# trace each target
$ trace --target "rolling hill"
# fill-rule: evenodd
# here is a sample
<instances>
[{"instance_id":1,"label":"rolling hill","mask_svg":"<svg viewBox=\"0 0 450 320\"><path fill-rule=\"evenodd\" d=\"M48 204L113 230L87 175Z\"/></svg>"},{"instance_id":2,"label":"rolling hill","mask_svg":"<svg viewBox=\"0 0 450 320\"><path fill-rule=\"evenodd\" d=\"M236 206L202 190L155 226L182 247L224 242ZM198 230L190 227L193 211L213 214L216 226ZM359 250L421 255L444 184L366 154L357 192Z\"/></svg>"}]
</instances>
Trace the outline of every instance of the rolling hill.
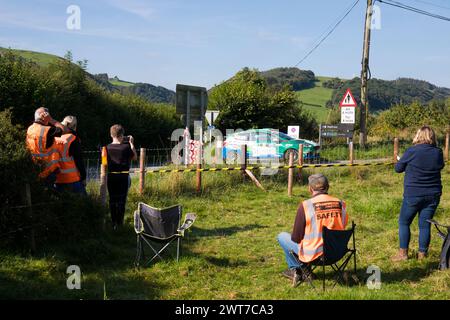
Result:
<instances>
[{"instance_id":1,"label":"rolling hill","mask_svg":"<svg viewBox=\"0 0 450 320\"><path fill-rule=\"evenodd\" d=\"M314 116L318 122L327 122L331 108L337 105L346 88L351 89L358 103L360 99L360 78L355 78L349 80L315 75L312 71L295 68L276 68L259 72L271 87L278 89L287 85L296 92L300 105ZM370 111L375 112L385 110L398 103L408 103L416 101L426 104L434 100L446 99L450 97L450 89L438 87L426 81L404 78L390 81L379 79L370 79L369 84L369 97ZM93 75L87 74L107 91L141 96L148 101L158 103L175 103L175 92L166 88L146 83L135 83L123 80L117 76L110 78L107 73ZM50 54L25 50L12 50L17 54L42 66L46 65L63 58ZM8 49L0 48L0 54Z\"/></svg>"}]
</instances>

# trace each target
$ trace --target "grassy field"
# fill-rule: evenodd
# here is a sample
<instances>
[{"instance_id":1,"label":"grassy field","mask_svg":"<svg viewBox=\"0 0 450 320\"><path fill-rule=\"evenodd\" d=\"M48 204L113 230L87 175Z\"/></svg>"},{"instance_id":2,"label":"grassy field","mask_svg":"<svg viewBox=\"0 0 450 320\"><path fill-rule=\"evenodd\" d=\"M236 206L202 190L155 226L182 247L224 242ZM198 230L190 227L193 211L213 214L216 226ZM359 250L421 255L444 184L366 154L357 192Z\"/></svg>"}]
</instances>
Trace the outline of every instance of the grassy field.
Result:
<instances>
[{"instance_id":1,"label":"grassy field","mask_svg":"<svg viewBox=\"0 0 450 320\"><path fill-rule=\"evenodd\" d=\"M133 182L128 204L125 228L114 233L110 228L96 238L77 243L65 243L58 246L41 247L38 254L32 256L3 251L0 254L0 298L67 299L331 299L450 299L450 272L436 270L441 241L433 230L430 257L423 261L412 259L402 263L391 263L389 259L397 250L397 219L402 197L402 174L392 174L392 168L335 168L304 171L303 183L308 173L323 172L330 178L331 193L346 200L350 217L357 225L358 273L359 283L331 288L331 279L327 280L330 286L325 293L303 284L293 289L289 281L278 274L286 268L282 252L276 240L277 233L291 230L298 202L308 197L307 186L296 184L292 199L287 196L285 171L276 176L262 177L261 181L268 191L264 193L248 181L243 184L240 172L204 173L203 193L197 197L194 192L194 174L183 174L150 175L146 182L145 196L137 196L137 181ZM198 217L183 243L182 257L178 263L171 258L137 270L133 266L136 239L132 226L132 213L140 200L157 207L181 202L185 212L196 212ZM443 172L444 193L436 217L442 223L450 224L450 195L447 189L450 184L450 170L448 166ZM66 290L66 267L73 264L79 265L82 272L81 290ZM381 290L369 290L365 283L368 276L366 272L369 265L380 266L382 285ZM412 225L412 256L417 252L417 220ZM90 191L95 193L97 186L91 184Z\"/></svg>"},{"instance_id":2,"label":"grassy field","mask_svg":"<svg viewBox=\"0 0 450 320\"><path fill-rule=\"evenodd\" d=\"M128 87L134 85L134 83L130 82L128 82L120 80L110 79L109 82L113 85L117 86Z\"/></svg>"},{"instance_id":3,"label":"grassy field","mask_svg":"<svg viewBox=\"0 0 450 320\"><path fill-rule=\"evenodd\" d=\"M324 88L321 84L325 81L331 79L330 77L317 77L318 81L316 83L315 87L299 91L296 93L299 100L304 103L303 108L308 111L316 118L318 122L326 122L328 116L329 110L326 106L326 102L331 99L333 89ZM316 105L318 106L311 106Z\"/></svg>"},{"instance_id":4,"label":"grassy field","mask_svg":"<svg viewBox=\"0 0 450 320\"><path fill-rule=\"evenodd\" d=\"M42 66L46 66L51 63L54 62L59 59L63 59L55 55L39 52L30 51L26 50L21 50L15 49L12 51L19 55L25 59L33 61ZM5 51L8 49L2 48L0 48L0 52Z\"/></svg>"}]
</instances>

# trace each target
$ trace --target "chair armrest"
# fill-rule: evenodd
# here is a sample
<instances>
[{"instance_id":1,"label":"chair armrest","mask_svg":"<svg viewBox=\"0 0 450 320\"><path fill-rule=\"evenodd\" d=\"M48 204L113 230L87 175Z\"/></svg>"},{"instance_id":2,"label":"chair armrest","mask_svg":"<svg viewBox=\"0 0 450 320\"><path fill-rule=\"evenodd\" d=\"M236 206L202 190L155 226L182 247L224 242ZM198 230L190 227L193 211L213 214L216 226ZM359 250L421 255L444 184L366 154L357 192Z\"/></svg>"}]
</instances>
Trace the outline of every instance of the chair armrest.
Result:
<instances>
[{"instance_id":1,"label":"chair armrest","mask_svg":"<svg viewBox=\"0 0 450 320\"><path fill-rule=\"evenodd\" d=\"M184 221L182 225L177 229L178 233L182 236L184 236L184 231L185 231L192 226L196 219L196 215L193 213L187 213Z\"/></svg>"}]
</instances>

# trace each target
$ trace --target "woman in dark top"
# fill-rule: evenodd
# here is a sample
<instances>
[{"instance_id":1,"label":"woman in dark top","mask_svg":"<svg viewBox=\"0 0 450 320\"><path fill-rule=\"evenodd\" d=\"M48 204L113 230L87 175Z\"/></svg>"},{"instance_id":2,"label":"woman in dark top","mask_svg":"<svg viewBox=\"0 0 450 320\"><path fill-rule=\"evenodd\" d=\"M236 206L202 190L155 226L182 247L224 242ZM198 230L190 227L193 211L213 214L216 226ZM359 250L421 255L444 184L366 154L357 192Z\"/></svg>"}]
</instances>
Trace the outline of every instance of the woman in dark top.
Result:
<instances>
[{"instance_id":1,"label":"woman in dark top","mask_svg":"<svg viewBox=\"0 0 450 320\"><path fill-rule=\"evenodd\" d=\"M410 238L410 226L417 213L419 213L419 248L418 259L426 258L430 241L430 224L427 220L432 219L439 203L442 192L441 174L440 173L444 166L443 153L441 149L436 146L436 137L434 132L429 126L424 126L418 130L413 142L414 146L410 147L399 160L395 166L395 172L400 173L405 172L403 201L399 218L399 236L400 248L398 254L391 258L394 261L400 261L408 259L408 250Z\"/></svg>"},{"instance_id":2,"label":"woman in dark top","mask_svg":"<svg viewBox=\"0 0 450 320\"><path fill-rule=\"evenodd\" d=\"M116 124L111 127L110 134L113 142L107 146L107 154L108 170L107 185L109 196L109 203L113 228L114 229L123 224L127 194L131 182L128 171L129 172L131 160L137 159L137 156L134 145L134 140L132 136L124 137L124 128L120 125Z\"/></svg>"}]
</instances>

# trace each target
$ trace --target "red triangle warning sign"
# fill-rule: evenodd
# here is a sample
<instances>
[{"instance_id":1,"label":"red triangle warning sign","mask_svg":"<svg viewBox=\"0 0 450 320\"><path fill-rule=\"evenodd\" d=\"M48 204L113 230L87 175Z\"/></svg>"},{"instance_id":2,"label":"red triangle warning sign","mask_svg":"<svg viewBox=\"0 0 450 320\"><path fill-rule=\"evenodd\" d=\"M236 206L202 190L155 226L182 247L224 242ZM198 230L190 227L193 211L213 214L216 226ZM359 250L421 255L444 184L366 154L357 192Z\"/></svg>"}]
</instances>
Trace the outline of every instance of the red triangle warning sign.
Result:
<instances>
[{"instance_id":1,"label":"red triangle warning sign","mask_svg":"<svg viewBox=\"0 0 450 320\"><path fill-rule=\"evenodd\" d=\"M357 107L356 101L351 92L348 88L342 99L339 105L341 107Z\"/></svg>"}]
</instances>

